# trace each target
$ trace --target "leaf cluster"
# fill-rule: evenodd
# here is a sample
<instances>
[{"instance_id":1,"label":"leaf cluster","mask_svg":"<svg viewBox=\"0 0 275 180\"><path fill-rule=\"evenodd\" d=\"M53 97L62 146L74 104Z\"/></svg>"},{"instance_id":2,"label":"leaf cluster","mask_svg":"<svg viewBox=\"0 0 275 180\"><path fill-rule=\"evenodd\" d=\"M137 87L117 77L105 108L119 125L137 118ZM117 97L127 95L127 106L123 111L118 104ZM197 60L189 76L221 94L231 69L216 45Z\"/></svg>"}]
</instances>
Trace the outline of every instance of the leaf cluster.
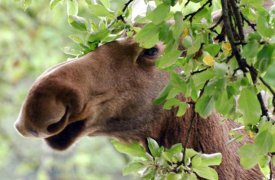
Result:
<instances>
[{"instance_id":1,"label":"leaf cluster","mask_svg":"<svg viewBox=\"0 0 275 180\"><path fill-rule=\"evenodd\" d=\"M148 153L141 145L137 143L130 144L124 144L114 139L112 142L117 151L131 156L133 159L125 168L122 175L137 174L143 179L175 180L186 179L195 180L199 177L206 179L212 179L210 180L218 179L218 174L211 166L216 166L220 164L222 158L220 153L210 154L202 154L197 152L192 149L186 149L186 155L183 161L183 149L182 144L174 144L171 148L167 149L161 146L152 138L147 138L149 151Z\"/></svg>"}]
</instances>

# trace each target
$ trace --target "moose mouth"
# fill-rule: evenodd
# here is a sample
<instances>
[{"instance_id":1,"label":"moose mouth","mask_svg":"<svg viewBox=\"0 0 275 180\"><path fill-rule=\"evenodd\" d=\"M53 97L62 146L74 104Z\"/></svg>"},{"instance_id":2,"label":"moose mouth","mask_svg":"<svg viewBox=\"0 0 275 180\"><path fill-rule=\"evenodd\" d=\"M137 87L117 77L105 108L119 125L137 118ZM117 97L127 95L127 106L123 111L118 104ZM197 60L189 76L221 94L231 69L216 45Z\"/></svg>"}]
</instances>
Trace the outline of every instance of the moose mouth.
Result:
<instances>
[{"instance_id":1,"label":"moose mouth","mask_svg":"<svg viewBox=\"0 0 275 180\"><path fill-rule=\"evenodd\" d=\"M62 131L55 135L47 138L45 138L45 140L50 147L57 150L63 150L67 149L70 145L72 145L81 134L85 128L85 120L81 120L71 123L65 127Z\"/></svg>"}]
</instances>

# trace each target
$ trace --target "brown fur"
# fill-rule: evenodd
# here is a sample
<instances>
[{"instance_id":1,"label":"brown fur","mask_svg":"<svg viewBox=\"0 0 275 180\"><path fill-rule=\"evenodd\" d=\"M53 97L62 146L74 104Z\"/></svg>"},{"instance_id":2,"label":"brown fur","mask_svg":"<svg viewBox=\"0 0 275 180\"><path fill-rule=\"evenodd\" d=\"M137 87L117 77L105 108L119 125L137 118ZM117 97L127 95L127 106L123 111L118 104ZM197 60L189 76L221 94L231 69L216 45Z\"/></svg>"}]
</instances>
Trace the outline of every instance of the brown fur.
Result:
<instances>
[{"instance_id":1,"label":"brown fur","mask_svg":"<svg viewBox=\"0 0 275 180\"><path fill-rule=\"evenodd\" d=\"M44 138L49 145L54 149L63 150L67 148L79 138L83 136L107 135L118 138L127 142L136 141L146 144L146 138L151 137L157 140L162 146L169 147L176 143L182 143L184 144L193 111L190 107L182 118L176 118L174 110L166 111L160 107L153 104L152 101L160 92L167 83L169 79L167 73L156 68L152 63L155 59L148 58L142 54L143 50L131 38L119 41L111 42L100 47L96 50L77 60L66 62L51 69L42 74L36 81L32 87L23 105L18 119L16 125L17 130L24 136L37 137ZM233 121L221 122L219 115L213 114L207 119L195 118L195 124L192 129L188 146L205 153L210 153L221 152L223 155L223 160L221 166L217 167L219 178L227 180L235 179L250 180L257 180L263 177L257 169L245 170L240 166L236 151L240 145L236 142L228 145L224 144L229 140L229 130L237 126ZM159 43L160 53L163 46Z\"/></svg>"}]
</instances>

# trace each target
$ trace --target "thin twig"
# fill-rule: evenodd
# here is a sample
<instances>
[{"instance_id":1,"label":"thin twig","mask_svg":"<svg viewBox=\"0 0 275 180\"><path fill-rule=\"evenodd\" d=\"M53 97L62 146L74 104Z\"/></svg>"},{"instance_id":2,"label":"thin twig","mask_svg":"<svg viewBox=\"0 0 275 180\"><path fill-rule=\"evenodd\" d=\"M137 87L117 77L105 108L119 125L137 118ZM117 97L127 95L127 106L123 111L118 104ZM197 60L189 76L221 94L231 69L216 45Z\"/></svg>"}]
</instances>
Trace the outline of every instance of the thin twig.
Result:
<instances>
[{"instance_id":1,"label":"thin twig","mask_svg":"<svg viewBox=\"0 0 275 180\"><path fill-rule=\"evenodd\" d=\"M185 164L185 160L187 145L189 141L191 133L192 128L197 114L195 111L195 104L191 104L192 108L192 115L190 125L188 129L184 144L183 155L182 162L184 166Z\"/></svg>"},{"instance_id":2,"label":"thin twig","mask_svg":"<svg viewBox=\"0 0 275 180\"><path fill-rule=\"evenodd\" d=\"M244 13L239 14L241 15L243 21L245 21L255 32L256 30L256 24L250 22L243 14Z\"/></svg>"},{"instance_id":3,"label":"thin twig","mask_svg":"<svg viewBox=\"0 0 275 180\"><path fill-rule=\"evenodd\" d=\"M184 4L184 8L185 7L189 4L191 0L186 0L188 1Z\"/></svg>"},{"instance_id":4,"label":"thin twig","mask_svg":"<svg viewBox=\"0 0 275 180\"><path fill-rule=\"evenodd\" d=\"M128 7L133 1L134 0L131 0L127 1L124 5L123 10L122 8L122 13L115 18L108 26L108 30L114 23L115 25L115 22L120 20L121 21L126 24L126 22L123 16L124 16L124 14Z\"/></svg>"},{"instance_id":5,"label":"thin twig","mask_svg":"<svg viewBox=\"0 0 275 180\"><path fill-rule=\"evenodd\" d=\"M118 15L116 19L119 20L120 20L125 23L126 23L126 22L123 16L128 7L133 1L134 0L129 0L129 1L125 3L123 9L122 8L122 12L119 16Z\"/></svg>"},{"instance_id":6,"label":"thin twig","mask_svg":"<svg viewBox=\"0 0 275 180\"><path fill-rule=\"evenodd\" d=\"M204 84L202 89L200 91L199 98L202 96L205 90L205 89L209 82L209 80L207 80Z\"/></svg>"},{"instance_id":7,"label":"thin twig","mask_svg":"<svg viewBox=\"0 0 275 180\"><path fill-rule=\"evenodd\" d=\"M191 72L190 75L193 75L204 72L205 71L210 68L207 68L209 67L195 71Z\"/></svg>"},{"instance_id":8,"label":"thin twig","mask_svg":"<svg viewBox=\"0 0 275 180\"><path fill-rule=\"evenodd\" d=\"M211 27L210 26L209 30L214 31L215 28L222 22L223 18L222 15L217 22Z\"/></svg>"},{"instance_id":9,"label":"thin twig","mask_svg":"<svg viewBox=\"0 0 275 180\"><path fill-rule=\"evenodd\" d=\"M260 81L264 84L274 97L275 97L275 92L273 88L260 76L259 77Z\"/></svg>"},{"instance_id":10,"label":"thin twig","mask_svg":"<svg viewBox=\"0 0 275 180\"><path fill-rule=\"evenodd\" d=\"M197 116L197 113L195 111L195 107L196 103L192 104L194 103L190 104L192 108L192 115L190 125L188 129L184 144L183 157L182 162L185 166L185 162L186 150L190 137L192 128L193 128L194 121ZM201 90L199 95L199 99L202 96L206 87L209 82L209 80L207 80L204 84L204 85Z\"/></svg>"},{"instance_id":11,"label":"thin twig","mask_svg":"<svg viewBox=\"0 0 275 180\"><path fill-rule=\"evenodd\" d=\"M212 5L212 0L207 0L207 2L205 3L196 11L186 15L183 19L183 21L189 18L189 21L192 22L192 20L196 14L203 10L209 3L209 7L213 6Z\"/></svg>"}]
</instances>

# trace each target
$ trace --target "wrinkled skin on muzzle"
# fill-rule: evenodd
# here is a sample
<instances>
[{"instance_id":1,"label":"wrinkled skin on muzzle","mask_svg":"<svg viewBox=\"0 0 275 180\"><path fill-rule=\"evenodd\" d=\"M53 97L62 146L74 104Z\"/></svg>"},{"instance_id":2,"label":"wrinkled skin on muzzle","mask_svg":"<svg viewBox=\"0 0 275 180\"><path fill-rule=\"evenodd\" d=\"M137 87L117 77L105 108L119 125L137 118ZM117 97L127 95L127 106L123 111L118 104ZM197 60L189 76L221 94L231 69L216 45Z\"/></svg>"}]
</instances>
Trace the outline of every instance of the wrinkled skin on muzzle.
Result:
<instances>
[{"instance_id":1,"label":"wrinkled skin on muzzle","mask_svg":"<svg viewBox=\"0 0 275 180\"><path fill-rule=\"evenodd\" d=\"M156 98L168 80L168 75L164 72L159 70L154 66L154 62L161 53L164 45L159 44L149 51L142 48L131 39L126 39L112 42L101 46L94 51L78 59L69 61L58 65L44 72L33 84L23 104L15 126L19 133L24 136L42 138L53 148L58 150L62 150L66 149L82 136L106 135L116 137L126 141L139 140L150 136L150 127L160 121L163 111L160 107L154 105L152 101Z\"/></svg>"}]
</instances>

